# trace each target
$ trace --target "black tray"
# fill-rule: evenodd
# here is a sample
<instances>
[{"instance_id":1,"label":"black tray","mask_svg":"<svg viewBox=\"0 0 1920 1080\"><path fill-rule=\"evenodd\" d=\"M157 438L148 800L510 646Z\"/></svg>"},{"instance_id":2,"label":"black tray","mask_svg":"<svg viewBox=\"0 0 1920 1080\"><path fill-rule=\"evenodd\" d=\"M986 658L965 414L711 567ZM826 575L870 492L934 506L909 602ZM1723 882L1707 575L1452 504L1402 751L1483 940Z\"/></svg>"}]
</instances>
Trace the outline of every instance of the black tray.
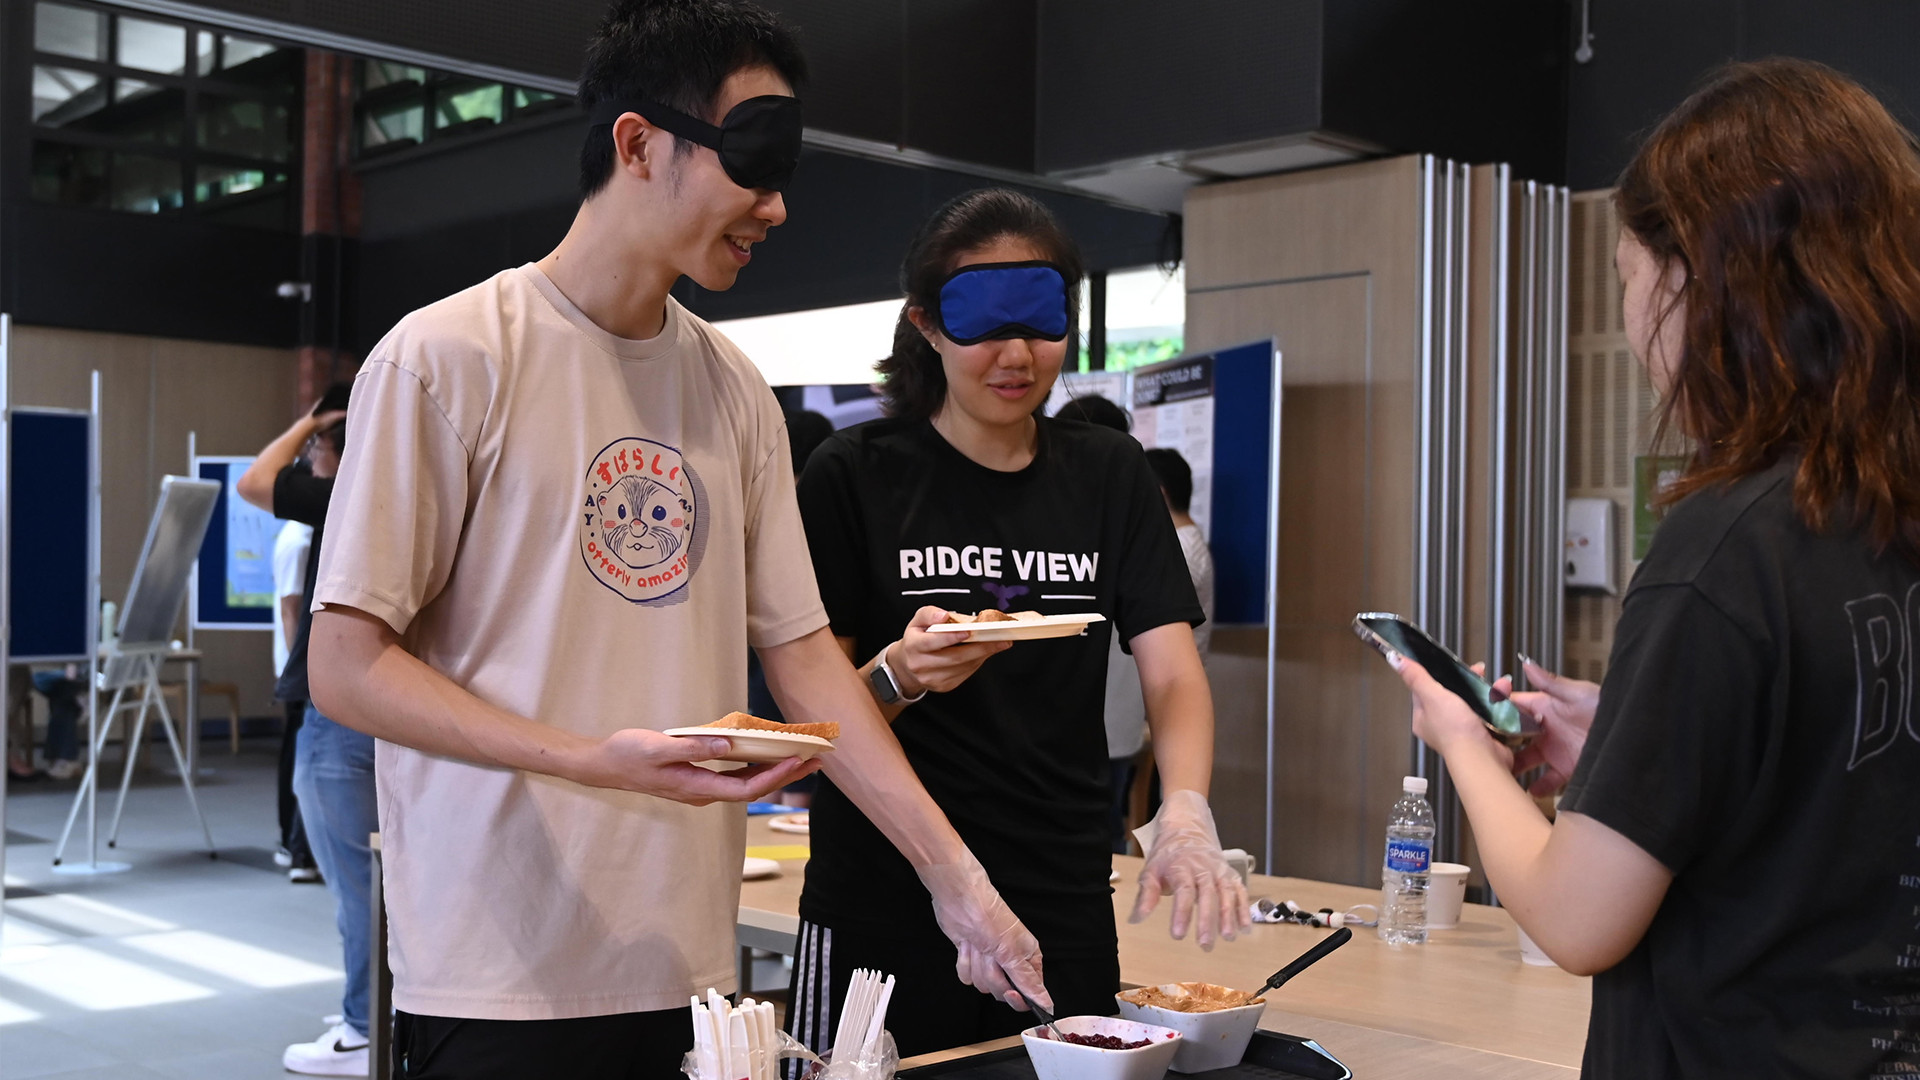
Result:
<instances>
[{"instance_id":1,"label":"black tray","mask_svg":"<svg viewBox=\"0 0 1920 1080\"><path fill-rule=\"evenodd\" d=\"M1187 1076L1199 1080L1352 1080L1351 1071L1317 1044L1303 1037L1256 1030L1241 1064L1223 1069L1193 1074L1168 1073L1169 1077ZM900 1080L933 1080L940 1077L955 1080L1037 1080L1024 1045L898 1072Z\"/></svg>"}]
</instances>

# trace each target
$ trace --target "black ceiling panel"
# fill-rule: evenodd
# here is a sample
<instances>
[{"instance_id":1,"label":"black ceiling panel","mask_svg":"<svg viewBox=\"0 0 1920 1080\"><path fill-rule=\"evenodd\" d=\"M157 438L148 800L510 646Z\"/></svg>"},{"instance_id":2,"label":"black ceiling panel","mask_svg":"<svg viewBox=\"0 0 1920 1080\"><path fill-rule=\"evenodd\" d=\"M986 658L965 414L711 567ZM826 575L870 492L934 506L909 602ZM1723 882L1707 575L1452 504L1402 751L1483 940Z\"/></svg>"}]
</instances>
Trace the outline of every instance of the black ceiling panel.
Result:
<instances>
[{"instance_id":1,"label":"black ceiling panel","mask_svg":"<svg viewBox=\"0 0 1920 1080\"><path fill-rule=\"evenodd\" d=\"M1321 125L1322 0L1212 0L1172 4L1159 0L1040 0L1038 21L1037 154L1039 170L1050 172L1175 150L1222 145L1310 131Z\"/></svg>"}]
</instances>

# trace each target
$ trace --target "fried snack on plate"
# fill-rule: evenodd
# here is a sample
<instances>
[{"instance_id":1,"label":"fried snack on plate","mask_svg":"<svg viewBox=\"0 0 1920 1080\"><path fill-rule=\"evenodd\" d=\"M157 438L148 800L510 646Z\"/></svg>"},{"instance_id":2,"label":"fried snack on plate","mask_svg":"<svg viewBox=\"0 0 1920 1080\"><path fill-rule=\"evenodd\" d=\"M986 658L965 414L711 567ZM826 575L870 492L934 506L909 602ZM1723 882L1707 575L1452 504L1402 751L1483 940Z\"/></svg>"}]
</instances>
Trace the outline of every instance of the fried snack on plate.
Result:
<instances>
[{"instance_id":1,"label":"fried snack on plate","mask_svg":"<svg viewBox=\"0 0 1920 1080\"><path fill-rule=\"evenodd\" d=\"M840 724L836 722L804 723L778 723L740 712L733 712L718 720L700 727L718 729L713 733L724 735L727 729L746 731L765 731L812 736L832 741L840 736Z\"/></svg>"}]
</instances>

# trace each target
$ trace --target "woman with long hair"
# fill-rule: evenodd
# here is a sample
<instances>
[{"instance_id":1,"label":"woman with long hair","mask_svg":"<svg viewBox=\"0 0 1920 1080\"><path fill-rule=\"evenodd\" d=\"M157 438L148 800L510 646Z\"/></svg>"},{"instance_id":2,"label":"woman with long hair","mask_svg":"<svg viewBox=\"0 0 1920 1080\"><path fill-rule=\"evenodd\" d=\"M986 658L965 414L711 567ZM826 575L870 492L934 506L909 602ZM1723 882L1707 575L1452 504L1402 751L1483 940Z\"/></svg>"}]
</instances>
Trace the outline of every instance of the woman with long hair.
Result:
<instances>
[{"instance_id":1,"label":"woman with long hair","mask_svg":"<svg viewBox=\"0 0 1920 1080\"><path fill-rule=\"evenodd\" d=\"M1410 661L1398 665L1415 698L1414 731L1443 754L1470 818L1490 883L1527 933L1564 969L1596 975L1584 1074L1593 1077L1908 1075L1920 1062L1920 718L1914 715L1920 636L1920 162L1914 141L1862 87L1816 63L1775 59L1727 67L1660 124L1624 172L1615 196L1622 226L1616 255L1629 343L1663 398L1662 421L1695 447L1655 539L1627 594L1603 686L1527 671L1542 690L1515 699L1544 720L1545 736L1516 759L1494 742L1464 706ZM1551 826L1507 774L1545 764L1545 787L1567 783Z\"/></svg>"},{"instance_id":2,"label":"woman with long hair","mask_svg":"<svg viewBox=\"0 0 1920 1080\"><path fill-rule=\"evenodd\" d=\"M1140 884L1136 921L1170 893L1174 937L1193 929L1203 947L1247 925L1245 890L1222 856L1206 799L1213 757L1211 696L1191 632L1202 615L1170 517L1140 445L1118 430L1038 416L1065 358L1083 264L1073 241L1039 202L1011 190L989 189L961 195L935 212L911 245L901 273L905 298L892 353L881 365L888 417L839 432L812 455L798 491L819 586L836 636L862 670L917 773L1040 947L1054 1012L1111 1014L1119 977L1107 836L1108 766L1102 711L1109 637L1116 633L1138 659L1165 795ZM875 968L898 977L888 1023L905 1055L1011 1034L1033 1022L956 979L980 960L947 944L908 862L830 781L816 791L788 1029L813 1048L827 1049L852 969ZM1011 644L927 631L954 612L1101 613L1084 636Z\"/></svg>"}]
</instances>

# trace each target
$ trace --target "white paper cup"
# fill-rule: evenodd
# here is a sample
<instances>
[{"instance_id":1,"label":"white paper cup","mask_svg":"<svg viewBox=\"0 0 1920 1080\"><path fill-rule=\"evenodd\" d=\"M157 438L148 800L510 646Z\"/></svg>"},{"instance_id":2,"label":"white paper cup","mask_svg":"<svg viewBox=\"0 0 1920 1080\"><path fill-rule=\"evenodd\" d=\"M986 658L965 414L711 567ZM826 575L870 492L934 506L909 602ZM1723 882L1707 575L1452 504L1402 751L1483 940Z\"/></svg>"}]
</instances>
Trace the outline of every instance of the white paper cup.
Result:
<instances>
[{"instance_id":1,"label":"white paper cup","mask_svg":"<svg viewBox=\"0 0 1920 1080\"><path fill-rule=\"evenodd\" d=\"M1519 944L1523 961L1526 965L1552 967L1557 966L1516 923Z\"/></svg>"},{"instance_id":2,"label":"white paper cup","mask_svg":"<svg viewBox=\"0 0 1920 1080\"><path fill-rule=\"evenodd\" d=\"M1464 900L1464 893L1470 868L1462 863L1435 862L1430 865L1430 881L1427 899L1427 930L1450 929L1458 926Z\"/></svg>"}]
</instances>

